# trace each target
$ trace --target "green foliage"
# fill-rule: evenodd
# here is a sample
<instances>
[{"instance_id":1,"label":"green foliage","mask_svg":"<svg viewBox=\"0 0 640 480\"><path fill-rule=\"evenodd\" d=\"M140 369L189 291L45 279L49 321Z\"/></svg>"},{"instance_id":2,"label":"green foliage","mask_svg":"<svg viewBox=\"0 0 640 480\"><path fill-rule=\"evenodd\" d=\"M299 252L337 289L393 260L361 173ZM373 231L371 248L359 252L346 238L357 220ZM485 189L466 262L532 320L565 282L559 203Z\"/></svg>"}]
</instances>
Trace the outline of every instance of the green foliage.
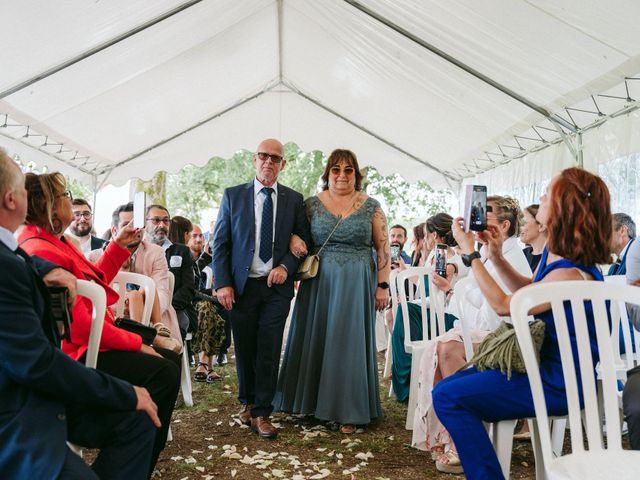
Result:
<instances>
[{"instance_id":1,"label":"green foliage","mask_svg":"<svg viewBox=\"0 0 640 480\"><path fill-rule=\"evenodd\" d=\"M71 191L73 198L81 198L87 201L92 205L93 203L93 189L86 185L72 178L66 177L66 181L68 190Z\"/></svg>"},{"instance_id":2,"label":"green foliage","mask_svg":"<svg viewBox=\"0 0 640 480\"><path fill-rule=\"evenodd\" d=\"M148 181L136 180L136 192L144 191L147 195L147 205L155 204L167 206L167 201L166 188L167 184L166 180L167 176L167 172L161 171L155 173L152 179Z\"/></svg>"}]
</instances>

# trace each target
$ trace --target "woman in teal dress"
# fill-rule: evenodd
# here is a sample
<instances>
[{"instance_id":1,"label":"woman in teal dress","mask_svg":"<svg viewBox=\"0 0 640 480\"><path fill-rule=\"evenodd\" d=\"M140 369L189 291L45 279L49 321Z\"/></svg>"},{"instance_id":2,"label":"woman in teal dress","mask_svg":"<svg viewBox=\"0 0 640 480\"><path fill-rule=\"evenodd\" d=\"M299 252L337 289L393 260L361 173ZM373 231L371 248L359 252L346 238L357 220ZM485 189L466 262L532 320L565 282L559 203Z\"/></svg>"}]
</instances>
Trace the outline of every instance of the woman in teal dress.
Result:
<instances>
[{"instance_id":1,"label":"woman in teal dress","mask_svg":"<svg viewBox=\"0 0 640 480\"><path fill-rule=\"evenodd\" d=\"M390 258L387 222L378 202L360 191L362 178L355 155L347 150L335 150L329 157L323 176L323 191L305 201L306 210L310 223L314 247L310 252L315 253L326 242L322 250L319 271L316 277L301 282L294 309L274 403L275 409L291 413L313 415L318 419L340 423L342 433L353 433L356 425L364 425L381 416L377 367L375 332L375 311L383 309L389 303L388 283L390 268ZM377 263L372 257L372 248L377 252Z\"/></svg>"},{"instance_id":2,"label":"woman in teal dress","mask_svg":"<svg viewBox=\"0 0 640 480\"><path fill-rule=\"evenodd\" d=\"M409 396L411 371L411 355L404 350L405 335L402 308L398 306L392 333L392 380L393 390L398 400L402 402L407 401ZM427 219L425 223L425 239L427 252L435 252L436 244L444 244L448 245L446 276L451 285L454 285L458 275L460 261L458 256L452 248L457 245L451 230L453 218L446 213L439 213ZM411 341L423 340L422 315L420 303L408 303L408 309ZM445 313L445 331L451 329L457 318L449 313ZM423 266L435 268L433 264L434 254L430 253ZM427 323L427 338L430 339L445 332L437 332L432 337L429 323ZM425 287L426 295L429 296L429 285L425 277ZM407 267L401 266L401 271Z\"/></svg>"}]
</instances>

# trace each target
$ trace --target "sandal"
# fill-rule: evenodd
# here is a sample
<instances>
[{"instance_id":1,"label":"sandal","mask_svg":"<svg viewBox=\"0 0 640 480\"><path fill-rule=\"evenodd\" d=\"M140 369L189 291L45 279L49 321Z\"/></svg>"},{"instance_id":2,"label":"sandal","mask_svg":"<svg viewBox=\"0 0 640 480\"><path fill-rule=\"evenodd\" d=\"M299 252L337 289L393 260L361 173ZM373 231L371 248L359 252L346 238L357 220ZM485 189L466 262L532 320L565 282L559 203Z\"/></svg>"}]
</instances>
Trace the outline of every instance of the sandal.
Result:
<instances>
[{"instance_id":1,"label":"sandal","mask_svg":"<svg viewBox=\"0 0 640 480\"><path fill-rule=\"evenodd\" d=\"M205 371L196 371L194 374L194 381L199 382L206 382L208 378L208 364L203 362L198 362L197 369L204 367Z\"/></svg>"},{"instance_id":2,"label":"sandal","mask_svg":"<svg viewBox=\"0 0 640 480\"><path fill-rule=\"evenodd\" d=\"M440 444L435 446L430 449L431 459L436 462L439 458L441 456L445 453L444 449L444 445Z\"/></svg>"},{"instance_id":3,"label":"sandal","mask_svg":"<svg viewBox=\"0 0 640 480\"><path fill-rule=\"evenodd\" d=\"M210 369L207 374L206 377L206 383L210 383L209 384L213 383L217 381L220 381L224 378L213 370L215 369Z\"/></svg>"},{"instance_id":4,"label":"sandal","mask_svg":"<svg viewBox=\"0 0 640 480\"><path fill-rule=\"evenodd\" d=\"M464 473L459 457L457 453L451 450L441 455L438 459L435 464L438 471L445 473L460 474Z\"/></svg>"},{"instance_id":5,"label":"sandal","mask_svg":"<svg viewBox=\"0 0 640 480\"><path fill-rule=\"evenodd\" d=\"M353 424L342 424L339 429L340 433L347 434L354 434L356 430L356 426Z\"/></svg>"},{"instance_id":6,"label":"sandal","mask_svg":"<svg viewBox=\"0 0 640 480\"><path fill-rule=\"evenodd\" d=\"M171 337L171 333L170 329L163 324L161 323L157 323L152 326L157 330L157 335L165 337Z\"/></svg>"}]
</instances>

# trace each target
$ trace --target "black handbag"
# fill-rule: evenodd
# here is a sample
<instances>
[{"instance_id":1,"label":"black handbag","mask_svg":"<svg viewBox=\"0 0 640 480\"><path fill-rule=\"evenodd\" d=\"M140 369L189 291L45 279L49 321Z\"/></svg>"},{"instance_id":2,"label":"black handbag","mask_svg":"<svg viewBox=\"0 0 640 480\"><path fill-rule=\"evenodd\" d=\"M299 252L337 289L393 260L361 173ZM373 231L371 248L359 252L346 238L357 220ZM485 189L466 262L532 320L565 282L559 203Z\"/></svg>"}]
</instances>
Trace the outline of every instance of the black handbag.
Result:
<instances>
[{"instance_id":1,"label":"black handbag","mask_svg":"<svg viewBox=\"0 0 640 480\"><path fill-rule=\"evenodd\" d=\"M121 318L115 318L114 325L117 327L130 332L136 334L140 336L143 344L150 345L152 344L157 334L157 330L155 328L144 325L137 321L127 318Z\"/></svg>"}]
</instances>

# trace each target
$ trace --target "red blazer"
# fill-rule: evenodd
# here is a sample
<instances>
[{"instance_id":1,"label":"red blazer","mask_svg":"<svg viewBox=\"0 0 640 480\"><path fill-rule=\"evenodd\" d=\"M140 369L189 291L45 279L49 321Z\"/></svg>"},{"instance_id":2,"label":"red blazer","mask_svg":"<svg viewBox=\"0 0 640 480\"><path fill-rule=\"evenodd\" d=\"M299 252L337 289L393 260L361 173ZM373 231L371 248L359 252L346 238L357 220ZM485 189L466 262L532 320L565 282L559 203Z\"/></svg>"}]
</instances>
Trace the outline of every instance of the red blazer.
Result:
<instances>
[{"instance_id":1,"label":"red blazer","mask_svg":"<svg viewBox=\"0 0 640 480\"><path fill-rule=\"evenodd\" d=\"M92 281L105 288L107 305L114 305L118 299L118 294L108 286L130 254L128 250L119 246L114 242L110 242L105 252L95 264L91 264L75 246L63 237L62 239L34 225L28 225L20 232L18 243L28 254L37 256L56 264L74 274L78 279ZM62 341L62 350L73 358L77 360L83 356L87 349L91 326L92 308L91 302L83 297L79 296L72 311L73 321L70 329L71 341ZM141 337L137 335L115 327L111 315L106 314L100 345L100 351L116 350L133 351L139 351L141 347Z\"/></svg>"}]
</instances>

